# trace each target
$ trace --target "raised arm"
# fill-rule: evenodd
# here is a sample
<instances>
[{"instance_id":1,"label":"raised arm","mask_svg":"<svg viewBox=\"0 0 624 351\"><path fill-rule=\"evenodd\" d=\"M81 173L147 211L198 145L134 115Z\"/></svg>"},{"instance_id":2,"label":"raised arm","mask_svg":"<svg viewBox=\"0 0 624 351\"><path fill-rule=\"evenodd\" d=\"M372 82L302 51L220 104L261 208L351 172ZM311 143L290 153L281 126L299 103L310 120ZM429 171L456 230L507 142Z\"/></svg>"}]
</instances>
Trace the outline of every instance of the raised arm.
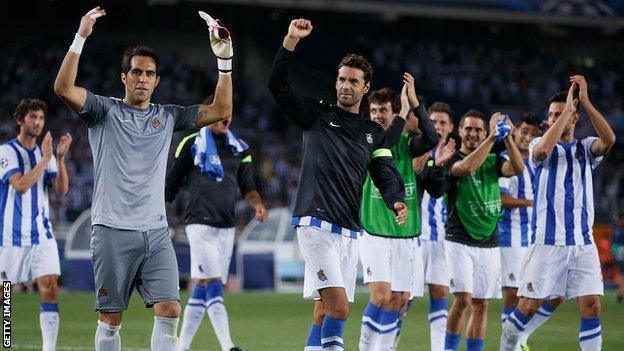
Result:
<instances>
[{"instance_id":1,"label":"raised arm","mask_svg":"<svg viewBox=\"0 0 624 351\"><path fill-rule=\"evenodd\" d=\"M52 180L52 187L54 191L57 195L66 195L69 190L69 178L65 162L65 157L68 150L72 142L72 137L69 133L62 136L57 147L56 157L57 161L57 166L58 172L56 178Z\"/></svg>"},{"instance_id":2,"label":"raised arm","mask_svg":"<svg viewBox=\"0 0 624 351\"><path fill-rule=\"evenodd\" d=\"M410 142L410 152L412 157L417 157L424 154L436 146L438 142L438 136L435 130L435 128L423 104L418 100L415 88L415 81L411 73L405 72L403 79L405 89L409 102L410 108L413 113L412 119L415 116L418 120L418 128L422 134L415 136L413 136Z\"/></svg>"},{"instance_id":3,"label":"raised arm","mask_svg":"<svg viewBox=\"0 0 624 351\"><path fill-rule=\"evenodd\" d=\"M23 174L19 172L14 174L8 179L10 184L13 186L18 193L23 194L36 184L37 180L41 178L48 164L52 157L52 138L50 132L47 132L43 139L41 147L42 157L35 167L28 172Z\"/></svg>"},{"instance_id":4,"label":"raised arm","mask_svg":"<svg viewBox=\"0 0 624 351\"><path fill-rule=\"evenodd\" d=\"M294 61L294 51L297 44L301 39L309 35L313 28L311 22L305 19L296 19L291 21L289 26L288 33L285 37L272 65L269 81L269 88L276 102L284 112L289 119L304 129L309 128L316 120L321 110L321 104L315 100L304 96L295 91L291 81L291 72Z\"/></svg>"},{"instance_id":5,"label":"raised arm","mask_svg":"<svg viewBox=\"0 0 624 351\"><path fill-rule=\"evenodd\" d=\"M491 117L489 124L489 133L485 140L471 153L464 158L464 159L453 164L451 170L451 175L455 177L464 177L474 172L483 164L491 150L495 142L495 135L497 123L504 115L497 113Z\"/></svg>"},{"instance_id":6,"label":"raised arm","mask_svg":"<svg viewBox=\"0 0 624 351\"><path fill-rule=\"evenodd\" d=\"M54 83L54 91L61 100L72 109L76 111L82 110L86 101L87 93L85 89L75 85L80 55L85 41L92 33L94 24L99 17L106 15L106 11L98 6L85 14L81 19L79 27L73 42L64 58Z\"/></svg>"},{"instance_id":7,"label":"raised arm","mask_svg":"<svg viewBox=\"0 0 624 351\"><path fill-rule=\"evenodd\" d=\"M510 128L509 133L504 138L504 143L509 156L509 160L503 163L501 170L502 175L506 177L514 176L523 172L525 167L522 156L512 138L512 133L514 127L510 120L505 121Z\"/></svg>"},{"instance_id":8,"label":"raised arm","mask_svg":"<svg viewBox=\"0 0 624 351\"><path fill-rule=\"evenodd\" d=\"M594 142L591 147L591 150L594 155L599 156L606 155L616 142L616 138L615 134L604 117L592 104L588 96L588 86L584 77L580 75L575 75L570 78L570 81L578 85L579 89L579 95L580 103L587 113L590 120L597 134L599 139Z\"/></svg>"},{"instance_id":9,"label":"raised arm","mask_svg":"<svg viewBox=\"0 0 624 351\"><path fill-rule=\"evenodd\" d=\"M211 47L217 59L217 64L219 72L219 76L215 90L213 102L208 105L200 105L198 111L197 119L195 123L195 128L200 128L219 121L231 117L233 108L233 92L231 72L232 72L233 45L230 33L222 24L218 19L216 20L203 11L199 11L200 17L206 21L209 29Z\"/></svg>"},{"instance_id":10,"label":"raised arm","mask_svg":"<svg viewBox=\"0 0 624 351\"><path fill-rule=\"evenodd\" d=\"M573 98L574 92L577 88L577 84L573 82L570 86L567 96L565 108L557 119L548 129L535 145L533 149L532 158L532 163L540 163L551 153L557 142L560 139L565 127L570 119L577 111L578 99Z\"/></svg>"}]
</instances>

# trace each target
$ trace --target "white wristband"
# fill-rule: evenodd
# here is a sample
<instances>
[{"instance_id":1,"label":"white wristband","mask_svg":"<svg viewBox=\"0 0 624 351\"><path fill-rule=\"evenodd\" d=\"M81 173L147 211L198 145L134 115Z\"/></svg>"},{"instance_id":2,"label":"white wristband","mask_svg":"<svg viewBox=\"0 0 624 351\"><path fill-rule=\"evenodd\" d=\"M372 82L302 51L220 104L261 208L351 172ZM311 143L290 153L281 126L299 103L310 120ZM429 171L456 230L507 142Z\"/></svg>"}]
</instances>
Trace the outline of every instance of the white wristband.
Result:
<instances>
[{"instance_id":1,"label":"white wristband","mask_svg":"<svg viewBox=\"0 0 624 351\"><path fill-rule=\"evenodd\" d=\"M77 33L76 33L73 41L69 48L69 51L79 54L81 54L86 38L84 38Z\"/></svg>"},{"instance_id":2,"label":"white wristband","mask_svg":"<svg viewBox=\"0 0 624 351\"><path fill-rule=\"evenodd\" d=\"M217 58L217 64L220 74L231 74L232 70L232 59L225 59Z\"/></svg>"}]
</instances>

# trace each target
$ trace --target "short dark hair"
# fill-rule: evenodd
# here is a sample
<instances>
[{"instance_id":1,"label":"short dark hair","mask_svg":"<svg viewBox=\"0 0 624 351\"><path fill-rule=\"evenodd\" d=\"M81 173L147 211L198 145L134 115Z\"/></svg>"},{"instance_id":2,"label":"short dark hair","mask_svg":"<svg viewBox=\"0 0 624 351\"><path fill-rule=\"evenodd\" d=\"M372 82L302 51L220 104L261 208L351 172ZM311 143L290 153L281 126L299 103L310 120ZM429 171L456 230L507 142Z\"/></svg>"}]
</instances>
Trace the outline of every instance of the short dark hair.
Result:
<instances>
[{"instance_id":1,"label":"short dark hair","mask_svg":"<svg viewBox=\"0 0 624 351\"><path fill-rule=\"evenodd\" d=\"M521 116L519 120L517 121L515 125L516 127L520 127L523 123L539 128L541 122L540 121L535 115L530 114L526 114L526 115Z\"/></svg>"},{"instance_id":2,"label":"short dark hair","mask_svg":"<svg viewBox=\"0 0 624 351\"><path fill-rule=\"evenodd\" d=\"M465 119L469 117L478 118L482 120L487 131L487 126L488 122L486 116L481 112L475 109L471 108L464 114L460 120L459 124L461 127Z\"/></svg>"},{"instance_id":3,"label":"short dark hair","mask_svg":"<svg viewBox=\"0 0 624 351\"><path fill-rule=\"evenodd\" d=\"M43 101L39 99L33 98L25 98L20 101L15 110L13 115L14 119L14 125L17 133L19 133L20 129L18 122L23 122L26 115L31 111L36 111L41 110L44 112L44 116L47 112L47 104Z\"/></svg>"},{"instance_id":4,"label":"short dark hair","mask_svg":"<svg viewBox=\"0 0 624 351\"><path fill-rule=\"evenodd\" d=\"M382 88L378 90L371 92L367 99L369 106L371 103L384 104L390 101L393 114L394 113L398 113L400 110L400 102L395 92L391 89L386 87L387 88Z\"/></svg>"},{"instance_id":5,"label":"short dark hair","mask_svg":"<svg viewBox=\"0 0 624 351\"><path fill-rule=\"evenodd\" d=\"M451 106L447 103L440 101L436 101L430 106L428 110L428 114L430 114L434 112L439 112L448 114L450 123L453 123L453 118L454 112Z\"/></svg>"},{"instance_id":6,"label":"short dark hair","mask_svg":"<svg viewBox=\"0 0 624 351\"><path fill-rule=\"evenodd\" d=\"M373 75L373 71L371 63L363 56L358 54L347 54L340 62L338 66L338 70L339 69L344 66L355 68L362 70L364 74L365 83L371 82Z\"/></svg>"},{"instance_id":7,"label":"short dark hair","mask_svg":"<svg viewBox=\"0 0 624 351\"><path fill-rule=\"evenodd\" d=\"M156 69L156 74L158 75L159 64L159 60L158 56L153 49L145 46L137 45L139 46L130 47L125 50L122 59L122 71L125 75L130 71L131 67L131 59L135 56L144 56L151 57L155 61Z\"/></svg>"},{"instance_id":8,"label":"short dark hair","mask_svg":"<svg viewBox=\"0 0 624 351\"><path fill-rule=\"evenodd\" d=\"M565 103L567 99L567 92L565 91L561 91L556 93L549 99L549 104L552 103Z\"/></svg>"}]
</instances>

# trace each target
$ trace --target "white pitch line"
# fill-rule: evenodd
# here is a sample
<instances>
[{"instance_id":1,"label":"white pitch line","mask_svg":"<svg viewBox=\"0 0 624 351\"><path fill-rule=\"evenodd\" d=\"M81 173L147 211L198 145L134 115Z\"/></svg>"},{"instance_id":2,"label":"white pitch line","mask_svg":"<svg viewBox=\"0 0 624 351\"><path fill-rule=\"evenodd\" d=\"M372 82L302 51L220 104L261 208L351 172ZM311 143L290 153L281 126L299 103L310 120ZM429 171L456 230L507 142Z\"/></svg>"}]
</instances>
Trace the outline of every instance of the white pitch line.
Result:
<instances>
[{"instance_id":1,"label":"white pitch line","mask_svg":"<svg viewBox=\"0 0 624 351\"><path fill-rule=\"evenodd\" d=\"M95 348L88 346L57 346L55 350L62 351L88 351L86 350L93 351ZM41 350L41 345L12 345L12 348L18 349L29 350ZM144 348L122 348L123 351L150 351L150 349ZM195 351L208 351L202 349L200 350L192 350Z\"/></svg>"}]
</instances>

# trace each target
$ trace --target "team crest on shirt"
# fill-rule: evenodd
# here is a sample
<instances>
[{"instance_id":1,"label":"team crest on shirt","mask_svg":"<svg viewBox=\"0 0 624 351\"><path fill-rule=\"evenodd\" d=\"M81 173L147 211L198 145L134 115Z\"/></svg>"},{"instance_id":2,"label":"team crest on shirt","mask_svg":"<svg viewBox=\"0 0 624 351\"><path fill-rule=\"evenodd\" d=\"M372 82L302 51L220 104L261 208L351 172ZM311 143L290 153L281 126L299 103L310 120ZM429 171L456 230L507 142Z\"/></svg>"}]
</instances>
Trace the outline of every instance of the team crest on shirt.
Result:
<instances>
[{"instance_id":1,"label":"team crest on shirt","mask_svg":"<svg viewBox=\"0 0 624 351\"><path fill-rule=\"evenodd\" d=\"M4 168L8 167L8 163L9 163L7 158L3 157L4 158L0 158L0 167L3 168Z\"/></svg>"},{"instance_id":2,"label":"team crest on shirt","mask_svg":"<svg viewBox=\"0 0 624 351\"><path fill-rule=\"evenodd\" d=\"M373 144L373 138L371 133L366 133L366 139L369 144Z\"/></svg>"},{"instance_id":3,"label":"team crest on shirt","mask_svg":"<svg viewBox=\"0 0 624 351\"><path fill-rule=\"evenodd\" d=\"M370 267L371 266L368 266L366 271L368 276L370 276L368 277L372 276L372 271Z\"/></svg>"},{"instance_id":4,"label":"team crest on shirt","mask_svg":"<svg viewBox=\"0 0 624 351\"><path fill-rule=\"evenodd\" d=\"M511 281L515 281L515 277L513 273L510 273L508 276L509 280Z\"/></svg>"},{"instance_id":5,"label":"team crest on shirt","mask_svg":"<svg viewBox=\"0 0 624 351\"><path fill-rule=\"evenodd\" d=\"M327 277L322 269L318 271L317 274L318 279L324 282L325 281L327 280Z\"/></svg>"},{"instance_id":6,"label":"team crest on shirt","mask_svg":"<svg viewBox=\"0 0 624 351\"><path fill-rule=\"evenodd\" d=\"M151 123L153 128L157 130L162 130L164 126L158 117L154 117L154 118Z\"/></svg>"},{"instance_id":7,"label":"team crest on shirt","mask_svg":"<svg viewBox=\"0 0 624 351\"><path fill-rule=\"evenodd\" d=\"M533 286L532 282L528 282L527 285L527 290L530 292L534 292Z\"/></svg>"},{"instance_id":8,"label":"team crest on shirt","mask_svg":"<svg viewBox=\"0 0 624 351\"><path fill-rule=\"evenodd\" d=\"M98 292L98 299L102 302L108 302L109 298L107 289L105 288L100 288Z\"/></svg>"}]
</instances>

